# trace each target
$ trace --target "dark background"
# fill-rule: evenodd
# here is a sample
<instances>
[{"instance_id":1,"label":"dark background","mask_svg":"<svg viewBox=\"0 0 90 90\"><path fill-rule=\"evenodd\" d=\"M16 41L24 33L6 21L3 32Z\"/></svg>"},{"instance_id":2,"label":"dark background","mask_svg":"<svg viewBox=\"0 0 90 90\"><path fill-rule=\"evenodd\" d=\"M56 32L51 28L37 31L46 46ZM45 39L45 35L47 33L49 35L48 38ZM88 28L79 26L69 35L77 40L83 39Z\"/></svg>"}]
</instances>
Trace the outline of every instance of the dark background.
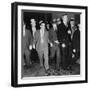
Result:
<instances>
[{"instance_id":1,"label":"dark background","mask_svg":"<svg viewBox=\"0 0 90 90\"><path fill-rule=\"evenodd\" d=\"M50 23L52 23L50 22L54 19L60 18L63 16L61 15L67 14L68 16L69 21L71 17L72 19L72 17L76 19L75 20L76 24L80 24L80 15L81 13L67 12L58 12L54 11L56 12L52 11L54 12L50 11L33 11L29 10L31 11L27 10L24 10L23 13L23 18L27 28L30 29L30 19L33 18L36 20L37 24L37 29L39 29L38 25L39 27L38 23L40 20L44 20L47 24L47 22Z\"/></svg>"}]
</instances>

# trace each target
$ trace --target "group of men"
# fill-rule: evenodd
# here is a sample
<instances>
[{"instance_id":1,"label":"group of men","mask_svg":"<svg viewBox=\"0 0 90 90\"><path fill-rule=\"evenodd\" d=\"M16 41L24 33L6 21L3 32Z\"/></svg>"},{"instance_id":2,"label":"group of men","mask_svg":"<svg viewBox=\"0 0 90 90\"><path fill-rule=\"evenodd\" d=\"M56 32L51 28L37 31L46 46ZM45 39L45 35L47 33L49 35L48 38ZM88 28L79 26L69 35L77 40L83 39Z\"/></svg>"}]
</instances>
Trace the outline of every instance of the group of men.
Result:
<instances>
[{"instance_id":1,"label":"group of men","mask_svg":"<svg viewBox=\"0 0 90 90\"><path fill-rule=\"evenodd\" d=\"M40 62L40 68L44 67L47 74L48 73L49 75L50 69L50 65L49 60L55 60L56 62L56 64L55 65L57 70L60 70L60 68L67 69L71 68L71 67L76 61L76 60L80 58L80 35L79 26L76 26L75 23L75 19L73 18L70 19L70 21L68 21L68 15L66 15L66 14L62 16L62 21L58 18L57 20L53 20L51 24L51 27L45 27L47 26L45 22L42 20L39 21L39 24L40 28L38 31L36 27L36 22L34 18L30 19L31 30L29 30L27 29L25 24L23 22L23 45L22 43L23 47L23 56L22 54L24 63L28 68L31 64L32 66L32 60L30 58L32 48L33 49L35 49L38 55Z\"/></svg>"}]
</instances>

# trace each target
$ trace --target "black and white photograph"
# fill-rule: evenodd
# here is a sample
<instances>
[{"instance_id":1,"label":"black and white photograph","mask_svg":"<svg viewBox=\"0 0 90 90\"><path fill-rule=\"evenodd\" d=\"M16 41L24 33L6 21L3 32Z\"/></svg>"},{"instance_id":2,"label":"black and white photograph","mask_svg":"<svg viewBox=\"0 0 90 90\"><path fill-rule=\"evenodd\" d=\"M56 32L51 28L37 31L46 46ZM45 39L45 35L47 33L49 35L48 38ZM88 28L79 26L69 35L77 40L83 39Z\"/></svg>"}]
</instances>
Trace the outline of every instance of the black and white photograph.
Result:
<instances>
[{"instance_id":1,"label":"black and white photograph","mask_svg":"<svg viewBox=\"0 0 90 90\"><path fill-rule=\"evenodd\" d=\"M15 72L12 76L13 81L13 86L22 85L20 86L29 85L42 84L43 86L44 82L47 85L51 83L64 84L64 83L81 82L86 82L87 74L87 62L86 47L87 43L86 36L87 27L86 25L87 21L86 20L87 14L86 13L87 7L71 6L56 5L42 4L38 5L40 4L13 3L12 6L13 30L13 50L13 56L17 59L13 59L12 63L13 63L12 67Z\"/></svg>"},{"instance_id":2,"label":"black and white photograph","mask_svg":"<svg viewBox=\"0 0 90 90\"><path fill-rule=\"evenodd\" d=\"M51 12L45 11L47 12L39 11L21 11L23 12L22 23L22 73L22 78L24 77L28 77L45 76L49 76L56 75L54 76L61 75L80 75L80 14L82 13L78 13L60 12Z\"/></svg>"}]
</instances>

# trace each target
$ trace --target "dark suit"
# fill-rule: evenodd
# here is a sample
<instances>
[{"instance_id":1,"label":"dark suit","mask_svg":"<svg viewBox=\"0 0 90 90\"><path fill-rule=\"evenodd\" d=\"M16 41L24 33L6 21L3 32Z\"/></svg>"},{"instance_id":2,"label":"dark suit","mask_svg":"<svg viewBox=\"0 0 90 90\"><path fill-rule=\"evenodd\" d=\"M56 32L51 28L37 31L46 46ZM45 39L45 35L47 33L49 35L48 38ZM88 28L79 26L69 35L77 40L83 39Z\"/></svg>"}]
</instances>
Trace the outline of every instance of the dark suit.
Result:
<instances>
[{"instance_id":1,"label":"dark suit","mask_svg":"<svg viewBox=\"0 0 90 90\"><path fill-rule=\"evenodd\" d=\"M75 52L71 52L76 56L73 58L74 60L75 61L80 58L80 32L78 28L74 33L72 40L72 49L75 49L77 51Z\"/></svg>"},{"instance_id":2,"label":"dark suit","mask_svg":"<svg viewBox=\"0 0 90 90\"><path fill-rule=\"evenodd\" d=\"M32 64L34 62L38 62L39 61L38 58L37 52L35 48L34 46L33 48L34 42L35 33L36 31L33 33L33 30L31 28L31 34L32 42L31 43L32 47L31 54Z\"/></svg>"},{"instance_id":3,"label":"dark suit","mask_svg":"<svg viewBox=\"0 0 90 90\"><path fill-rule=\"evenodd\" d=\"M25 32L25 36L23 36L22 43L23 43L22 46L23 50L22 48L23 53L23 57L25 65L30 66L31 62L30 56L31 52L29 49L29 45L33 45L32 44L33 41L32 36L30 31L26 29Z\"/></svg>"},{"instance_id":4,"label":"dark suit","mask_svg":"<svg viewBox=\"0 0 90 90\"><path fill-rule=\"evenodd\" d=\"M69 40L68 33L67 35L68 27L65 26L64 23L60 23L62 24L58 25L58 29L57 34L58 39L61 44L60 46L61 52L61 60L62 66L65 70L67 68L68 64L68 46L70 41Z\"/></svg>"},{"instance_id":5,"label":"dark suit","mask_svg":"<svg viewBox=\"0 0 90 90\"><path fill-rule=\"evenodd\" d=\"M72 29L71 32L73 33L70 34L69 35L71 45L70 43L69 47L69 51L68 54L69 52L68 58L70 61L69 60L70 63L68 64L73 64L77 61L76 60L80 58L80 33L79 29L78 29L75 27L73 27L74 32L72 32ZM74 49L75 51L76 52L73 51ZM71 56L75 55L74 56L74 57Z\"/></svg>"},{"instance_id":6,"label":"dark suit","mask_svg":"<svg viewBox=\"0 0 90 90\"><path fill-rule=\"evenodd\" d=\"M80 31L78 30L77 29L74 33L72 41L73 49L76 49L76 51L80 51Z\"/></svg>"},{"instance_id":7,"label":"dark suit","mask_svg":"<svg viewBox=\"0 0 90 90\"><path fill-rule=\"evenodd\" d=\"M57 37L56 31L52 30L54 29L52 27L49 31L49 38L50 42L54 45L51 47L50 48L50 57L52 60L55 56L56 53L56 68L59 69L59 65L61 60L59 59L61 59L60 55L60 51L59 47L57 43L54 42L57 40L58 40Z\"/></svg>"},{"instance_id":8,"label":"dark suit","mask_svg":"<svg viewBox=\"0 0 90 90\"><path fill-rule=\"evenodd\" d=\"M58 40L62 43L65 43L67 46L69 41L67 30L68 32L68 27L67 27L62 23L58 25L57 28L58 28L57 35Z\"/></svg>"},{"instance_id":9,"label":"dark suit","mask_svg":"<svg viewBox=\"0 0 90 90\"><path fill-rule=\"evenodd\" d=\"M45 59L44 65L46 70L49 69L48 60L48 31L46 31L45 29L43 38L44 42L42 44L41 41L41 37L40 30L38 30L37 32L36 30L34 42L36 46L36 49L38 53L40 61L40 65L43 66L43 55L44 57L44 61Z\"/></svg>"}]
</instances>

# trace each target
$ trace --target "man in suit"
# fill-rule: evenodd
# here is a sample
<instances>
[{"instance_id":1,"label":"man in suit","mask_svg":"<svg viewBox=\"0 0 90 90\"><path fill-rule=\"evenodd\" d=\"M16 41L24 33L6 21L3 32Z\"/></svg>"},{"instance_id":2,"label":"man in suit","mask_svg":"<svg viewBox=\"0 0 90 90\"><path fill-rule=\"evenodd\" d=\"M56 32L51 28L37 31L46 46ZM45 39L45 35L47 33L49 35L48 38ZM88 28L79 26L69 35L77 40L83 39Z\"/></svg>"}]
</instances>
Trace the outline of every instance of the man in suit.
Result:
<instances>
[{"instance_id":1,"label":"man in suit","mask_svg":"<svg viewBox=\"0 0 90 90\"><path fill-rule=\"evenodd\" d=\"M23 47L22 52L23 52L22 55L23 59L23 63L26 68L29 68L30 67L32 63L31 62L30 56L31 52L30 50L32 49L28 47L31 47L32 39L31 33L29 29L26 29L26 26L23 22L23 30L22 43L22 49Z\"/></svg>"},{"instance_id":2,"label":"man in suit","mask_svg":"<svg viewBox=\"0 0 90 90\"><path fill-rule=\"evenodd\" d=\"M72 57L73 65L77 60L78 59L80 58L80 31L78 26L75 26L75 22L73 18L70 22L71 26L72 33L71 37L72 43Z\"/></svg>"},{"instance_id":3,"label":"man in suit","mask_svg":"<svg viewBox=\"0 0 90 90\"><path fill-rule=\"evenodd\" d=\"M57 29L58 28L57 34L58 40L61 44L60 48L61 50L61 59L62 67L63 69L67 69L68 63L68 50L69 40L67 30L68 32L68 18L67 14L64 14L62 17L62 23L58 25Z\"/></svg>"},{"instance_id":4,"label":"man in suit","mask_svg":"<svg viewBox=\"0 0 90 90\"><path fill-rule=\"evenodd\" d=\"M69 46L69 56L68 54L69 62L69 69L72 70L72 65L74 65L78 58L79 60L80 56L80 33L79 28L75 25L75 21L74 18L71 18L70 20L70 24L68 32L69 37L71 44Z\"/></svg>"},{"instance_id":5,"label":"man in suit","mask_svg":"<svg viewBox=\"0 0 90 90\"><path fill-rule=\"evenodd\" d=\"M49 71L49 64L48 60L49 62L48 57L48 40L49 42L48 35L48 31L46 31L45 27L45 23L42 21L39 22L40 26L40 30L37 30L35 34L35 37L34 42L36 46L36 49L38 53L40 61L40 66L43 67L44 66L47 74ZM44 57L44 62L43 60Z\"/></svg>"},{"instance_id":6,"label":"man in suit","mask_svg":"<svg viewBox=\"0 0 90 90\"><path fill-rule=\"evenodd\" d=\"M31 29L30 27L32 34L31 32L32 36L32 41L33 39L32 43L32 47L34 50L35 47L33 43L36 30L36 22L34 18L32 18L30 19Z\"/></svg>"},{"instance_id":7,"label":"man in suit","mask_svg":"<svg viewBox=\"0 0 90 90\"><path fill-rule=\"evenodd\" d=\"M54 22L52 22L52 27L49 31L49 35L50 45L51 46L50 49L50 57L52 60L55 56L56 54L56 69L59 70L60 69L59 65L61 60L60 54L59 43L57 37L57 32L56 34L57 28L56 23Z\"/></svg>"},{"instance_id":8,"label":"man in suit","mask_svg":"<svg viewBox=\"0 0 90 90\"><path fill-rule=\"evenodd\" d=\"M73 59L76 61L76 60L80 58L80 30L78 28L74 33L72 41L73 51L74 56L75 55Z\"/></svg>"},{"instance_id":9,"label":"man in suit","mask_svg":"<svg viewBox=\"0 0 90 90\"><path fill-rule=\"evenodd\" d=\"M39 61L37 60L38 56L35 48L34 41L35 33L37 29L36 26L36 20L33 18L31 18L30 21L30 29L32 38L32 42L30 46L28 47L31 48L31 55L32 63L37 62Z\"/></svg>"}]
</instances>

